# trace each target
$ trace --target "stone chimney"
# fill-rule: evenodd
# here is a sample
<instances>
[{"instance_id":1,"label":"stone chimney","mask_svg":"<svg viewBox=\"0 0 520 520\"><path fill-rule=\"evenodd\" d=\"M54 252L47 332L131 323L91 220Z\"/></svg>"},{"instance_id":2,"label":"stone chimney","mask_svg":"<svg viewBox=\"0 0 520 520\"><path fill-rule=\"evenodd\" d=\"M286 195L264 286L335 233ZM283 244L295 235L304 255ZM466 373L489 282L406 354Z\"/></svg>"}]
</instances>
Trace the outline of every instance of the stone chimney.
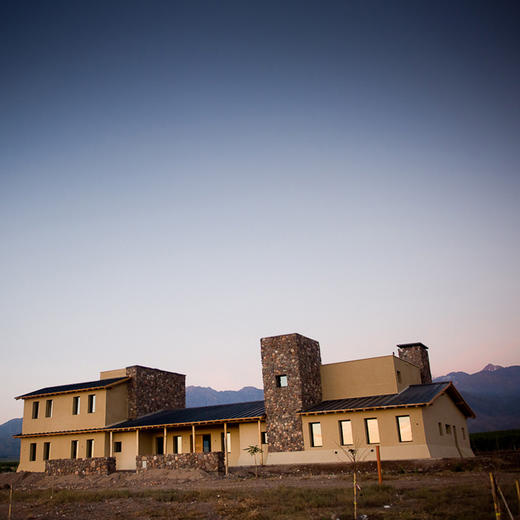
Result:
<instances>
[{"instance_id":1,"label":"stone chimney","mask_svg":"<svg viewBox=\"0 0 520 520\"><path fill-rule=\"evenodd\" d=\"M125 369L127 376L131 378L128 382L128 419L134 419L137 417L164 409L185 408L185 375L141 366L132 366Z\"/></svg>"},{"instance_id":2,"label":"stone chimney","mask_svg":"<svg viewBox=\"0 0 520 520\"><path fill-rule=\"evenodd\" d=\"M421 382L423 384L431 383L432 379L429 360L428 347L420 342L404 344L397 345L399 358L409 362L420 368Z\"/></svg>"},{"instance_id":3,"label":"stone chimney","mask_svg":"<svg viewBox=\"0 0 520 520\"><path fill-rule=\"evenodd\" d=\"M297 412L320 402L322 397L321 376L320 372L321 360L319 342L297 334L261 338L261 348L267 435L269 444L269 452L300 451L304 449L302 421Z\"/></svg>"}]
</instances>

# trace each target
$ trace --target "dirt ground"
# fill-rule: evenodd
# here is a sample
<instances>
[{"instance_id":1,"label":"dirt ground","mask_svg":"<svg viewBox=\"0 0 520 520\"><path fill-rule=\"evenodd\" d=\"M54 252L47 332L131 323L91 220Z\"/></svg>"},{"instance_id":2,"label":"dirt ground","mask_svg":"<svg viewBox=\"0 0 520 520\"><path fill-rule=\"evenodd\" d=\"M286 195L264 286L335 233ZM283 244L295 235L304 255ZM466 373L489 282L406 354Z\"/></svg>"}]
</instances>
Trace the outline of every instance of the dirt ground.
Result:
<instances>
[{"instance_id":1,"label":"dirt ground","mask_svg":"<svg viewBox=\"0 0 520 520\"><path fill-rule=\"evenodd\" d=\"M10 485L13 487L12 520L58 519L153 519L157 518L221 520L236 518L257 519L319 519L338 520L354 518L352 473L348 467L313 468L261 468L257 479L253 467L236 470L227 476L212 475L198 470L152 470L141 474L119 472L106 476L50 476L34 473L0 473L0 518L8 518ZM377 484L377 474L370 470L359 471L358 518L365 520L383 519L494 519L488 468L482 465L465 467L442 464L410 469L392 468L385 472L382 487ZM514 464L495 464L495 474L513 513L520 519L520 504L515 493L515 481L520 478L520 469Z\"/></svg>"}]
</instances>

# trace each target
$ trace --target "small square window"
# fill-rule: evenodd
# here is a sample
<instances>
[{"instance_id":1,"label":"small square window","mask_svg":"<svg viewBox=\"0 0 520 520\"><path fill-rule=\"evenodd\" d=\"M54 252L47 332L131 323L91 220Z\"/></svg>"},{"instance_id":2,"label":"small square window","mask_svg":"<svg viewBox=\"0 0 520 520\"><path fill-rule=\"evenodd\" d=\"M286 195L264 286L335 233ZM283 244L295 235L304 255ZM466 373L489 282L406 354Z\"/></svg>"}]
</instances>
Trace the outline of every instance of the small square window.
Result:
<instances>
[{"instance_id":1,"label":"small square window","mask_svg":"<svg viewBox=\"0 0 520 520\"><path fill-rule=\"evenodd\" d=\"M45 417L49 418L52 417L53 405L53 400L51 399L47 400L46 399Z\"/></svg>"},{"instance_id":2,"label":"small square window","mask_svg":"<svg viewBox=\"0 0 520 520\"><path fill-rule=\"evenodd\" d=\"M122 451L122 441L115 441L114 444L114 452L117 453L121 453Z\"/></svg>"},{"instance_id":3,"label":"small square window","mask_svg":"<svg viewBox=\"0 0 520 520\"><path fill-rule=\"evenodd\" d=\"M288 379L287 375L283 374L284 375L277 375L276 378L276 383L277 387L281 388L282 387L287 387L288 385Z\"/></svg>"},{"instance_id":4,"label":"small square window","mask_svg":"<svg viewBox=\"0 0 520 520\"><path fill-rule=\"evenodd\" d=\"M31 443L30 446L29 460L31 461L35 461L36 459L36 443Z\"/></svg>"},{"instance_id":5,"label":"small square window","mask_svg":"<svg viewBox=\"0 0 520 520\"><path fill-rule=\"evenodd\" d=\"M32 419L37 419L39 414L39 401L34 401L32 404Z\"/></svg>"}]
</instances>

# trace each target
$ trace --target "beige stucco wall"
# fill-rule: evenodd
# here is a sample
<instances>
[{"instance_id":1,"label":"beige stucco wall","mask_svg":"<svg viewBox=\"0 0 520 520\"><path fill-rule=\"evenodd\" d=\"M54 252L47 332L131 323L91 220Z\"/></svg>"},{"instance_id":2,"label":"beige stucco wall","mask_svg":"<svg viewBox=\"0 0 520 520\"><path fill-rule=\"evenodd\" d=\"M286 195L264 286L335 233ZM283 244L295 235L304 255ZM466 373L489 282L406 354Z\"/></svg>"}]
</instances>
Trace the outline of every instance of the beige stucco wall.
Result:
<instances>
[{"instance_id":1,"label":"beige stucco wall","mask_svg":"<svg viewBox=\"0 0 520 520\"><path fill-rule=\"evenodd\" d=\"M128 386L125 382L112 387L106 391L106 412L105 425L111 425L126 420L128 412Z\"/></svg>"},{"instance_id":2,"label":"beige stucco wall","mask_svg":"<svg viewBox=\"0 0 520 520\"><path fill-rule=\"evenodd\" d=\"M43 447L45 442L50 442L50 459L63 459L70 458L71 454L71 440L78 440L78 458L86 458L86 442L89 438L94 440L94 457L101 457L108 456L108 434L104 432L72 435L56 435L42 436L31 438L21 438L20 461L18 471L24 471L43 472L45 469L45 463L43 459ZM36 443L36 461L29 460L31 443Z\"/></svg>"},{"instance_id":3,"label":"beige stucco wall","mask_svg":"<svg viewBox=\"0 0 520 520\"><path fill-rule=\"evenodd\" d=\"M135 430L130 432L121 432L113 434L112 442L114 443L118 441L122 443L122 452L117 453L112 450L112 454L116 461L116 470L136 470L136 457L137 453L136 448L136 434Z\"/></svg>"},{"instance_id":4,"label":"beige stucco wall","mask_svg":"<svg viewBox=\"0 0 520 520\"><path fill-rule=\"evenodd\" d=\"M425 408L423 412L427 439L433 458L464 456L462 457L470 457L474 456L471 448L466 418L453 402L449 396L442 394L429 406ZM446 434L446 424L451 425L451 434ZM441 423L443 434L441 435L439 431L439 423ZM458 443L459 449L456 448Z\"/></svg>"},{"instance_id":5,"label":"beige stucco wall","mask_svg":"<svg viewBox=\"0 0 520 520\"><path fill-rule=\"evenodd\" d=\"M119 369L109 370L100 372L100 380L116 378L121 377L126 377L127 375L126 368L121 368Z\"/></svg>"},{"instance_id":6,"label":"beige stucco wall","mask_svg":"<svg viewBox=\"0 0 520 520\"><path fill-rule=\"evenodd\" d=\"M88 429L104 427L106 415L106 396L107 390L86 391L74 393L61 394L28 399L24 399L24 410L22 434ZM96 395L95 413L88 413L88 395ZM80 396L80 412L77 416L72 414L73 406L73 397ZM49 398L53 401L52 417L49 418L45 417L46 402ZM39 415L37 419L32 419L32 407L34 401L39 401Z\"/></svg>"},{"instance_id":7,"label":"beige stucco wall","mask_svg":"<svg viewBox=\"0 0 520 520\"><path fill-rule=\"evenodd\" d=\"M326 400L373 395L382 395L396 393L410 384L420 383L420 372L417 367L394 356L391 355L358 360L327 364L321 366L322 389L322 399ZM401 385L397 380L397 370L401 371Z\"/></svg>"}]
</instances>

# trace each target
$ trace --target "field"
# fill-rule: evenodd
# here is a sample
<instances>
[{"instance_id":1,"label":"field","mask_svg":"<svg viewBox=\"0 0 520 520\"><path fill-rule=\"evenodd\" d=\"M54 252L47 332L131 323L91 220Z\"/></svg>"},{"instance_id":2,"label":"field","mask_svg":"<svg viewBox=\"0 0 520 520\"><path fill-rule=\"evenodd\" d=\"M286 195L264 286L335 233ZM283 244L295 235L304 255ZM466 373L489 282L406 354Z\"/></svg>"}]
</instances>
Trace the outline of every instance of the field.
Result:
<instances>
[{"instance_id":1,"label":"field","mask_svg":"<svg viewBox=\"0 0 520 520\"><path fill-rule=\"evenodd\" d=\"M212 476L199 471L172 472L165 470L150 471L146 474L118 473L107 476L77 477L50 477L39 474L0 474L0 518L7 518L10 483L14 487L13 520L97 518L95 520L116 519L269 519L353 519L353 496L352 475L346 465L333 467L261 468L257 479L251 469L237 470L227 477ZM518 454L502 459L478 458L471 461L449 461L403 467L395 464L383 464L384 482L380 487L371 466L361 467L358 507L358 518L395 520L400 519L494 519L488 472L493 469L514 515L520 514L514 483L520 476Z\"/></svg>"}]
</instances>

